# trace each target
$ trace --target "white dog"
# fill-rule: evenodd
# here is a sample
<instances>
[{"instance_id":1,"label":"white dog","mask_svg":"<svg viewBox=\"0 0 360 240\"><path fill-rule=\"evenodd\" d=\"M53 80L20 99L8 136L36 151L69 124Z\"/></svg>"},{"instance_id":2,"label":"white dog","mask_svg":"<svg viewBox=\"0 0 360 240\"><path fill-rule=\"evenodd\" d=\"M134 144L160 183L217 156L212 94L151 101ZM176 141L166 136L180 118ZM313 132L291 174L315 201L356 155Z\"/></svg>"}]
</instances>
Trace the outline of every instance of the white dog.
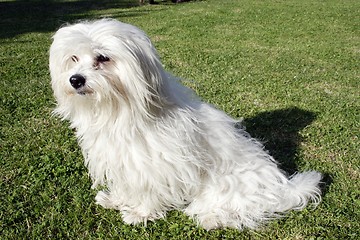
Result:
<instances>
[{"instance_id":1,"label":"white dog","mask_svg":"<svg viewBox=\"0 0 360 240\"><path fill-rule=\"evenodd\" d=\"M96 196L96 202L106 208L113 208L121 211L124 222L132 224L143 223L164 217L167 211L178 208L197 220L200 225L207 229L223 227L232 227L240 229L244 227L255 228L268 219L272 219L291 209L300 210L311 200L316 205L320 200L320 190L318 185L322 175L314 171L293 175L289 180L277 166L275 160L265 151L260 143L253 139L243 130L239 128L239 123L221 111L208 104L201 101L187 88L182 85L170 74L164 70L154 47L145 33L134 26L109 19L80 23L63 27L55 33L50 51L50 67L53 90L58 103L55 113L71 121L71 127L75 129L94 187L103 186Z\"/></svg>"}]
</instances>

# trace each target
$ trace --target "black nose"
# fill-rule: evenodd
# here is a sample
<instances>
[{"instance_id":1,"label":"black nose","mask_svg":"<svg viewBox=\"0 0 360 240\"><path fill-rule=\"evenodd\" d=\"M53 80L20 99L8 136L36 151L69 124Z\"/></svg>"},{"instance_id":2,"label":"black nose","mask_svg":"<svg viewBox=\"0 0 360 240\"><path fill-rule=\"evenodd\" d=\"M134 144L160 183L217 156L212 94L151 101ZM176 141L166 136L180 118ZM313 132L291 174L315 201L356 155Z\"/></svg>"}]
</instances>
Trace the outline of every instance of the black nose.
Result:
<instances>
[{"instance_id":1,"label":"black nose","mask_svg":"<svg viewBox=\"0 0 360 240\"><path fill-rule=\"evenodd\" d=\"M79 74L74 74L76 75L72 75L69 80L71 85L72 85L73 88L78 89L84 86L86 81L85 77Z\"/></svg>"}]
</instances>

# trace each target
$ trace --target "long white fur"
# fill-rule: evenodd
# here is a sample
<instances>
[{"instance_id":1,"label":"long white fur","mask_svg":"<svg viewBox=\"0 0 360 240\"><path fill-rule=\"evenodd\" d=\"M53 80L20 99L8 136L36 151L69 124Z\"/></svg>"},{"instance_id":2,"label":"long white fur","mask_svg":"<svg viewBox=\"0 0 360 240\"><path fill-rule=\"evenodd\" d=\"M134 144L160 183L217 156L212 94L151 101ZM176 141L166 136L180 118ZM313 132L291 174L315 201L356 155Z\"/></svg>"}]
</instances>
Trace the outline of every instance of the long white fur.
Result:
<instances>
[{"instance_id":1,"label":"long white fur","mask_svg":"<svg viewBox=\"0 0 360 240\"><path fill-rule=\"evenodd\" d=\"M245 131L238 127L238 122L212 106L199 100L190 90L182 85L170 74L164 70L154 47L144 32L133 26L110 19L105 19L92 22L82 22L60 28L54 36L50 51L50 69L54 94L57 100L57 106L54 112L71 122L71 127L75 129L94 187L101 185L106 189L99 191L96 197L97 203L107 208L120 209L124 221L131 224L142 223L164 217L167 211L178 208L197 220L200 225L207 229L223 227L232 227L240 229L244 227L255 228L265 221L279 216L290 209L301 210L310 200L316 205L320 200L320 190L318 186L322 174L314 171L299 173L289 178L278 168L274 159L265 151L260 143L249 136ZM72 87L68 79L75 74L82 74L86 79L86 85L79 90ZM110 61L104 62L96 62L99 54L109 57Z\"/></svg>"}]
</instances>

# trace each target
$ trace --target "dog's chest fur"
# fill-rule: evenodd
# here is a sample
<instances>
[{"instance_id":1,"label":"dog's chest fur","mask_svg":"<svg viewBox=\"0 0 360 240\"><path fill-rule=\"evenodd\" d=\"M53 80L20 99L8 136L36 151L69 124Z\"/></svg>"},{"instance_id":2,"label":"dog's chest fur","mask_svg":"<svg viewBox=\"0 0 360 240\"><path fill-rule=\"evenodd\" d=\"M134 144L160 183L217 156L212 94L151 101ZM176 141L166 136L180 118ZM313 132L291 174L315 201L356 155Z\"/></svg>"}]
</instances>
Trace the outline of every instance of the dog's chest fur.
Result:
<instances>
[{"instance_id":1,"label":"dog's chest fur","mask_svg":"<svg viewBox=\"0 0 360 240\"><path fill-rule=\"evenodd\" d=\"M171 123L165 129L163 124L149 124L144 131L135 124L131 125L121 124L119 122L97 129L93 128L83 129L81 128L77 130L80 143L90 175L93 181L93 187L100 185L106 185L111 191L114 183L118 192L120 188L123 194L136 194L140 192L153 192L155 195L164 196L164 199L175 199L178 195L178 202L186 203L191 196L201 188L201 184L207 176L202 173L204 169L208 167L205 162L199 162L198 159L204 159L198 156L202 152L194 152L190 144L205 144L199 142L200 140L192 136L190 137L185 130L177 131L171 128Z\"/></svg>"}]
</instances>

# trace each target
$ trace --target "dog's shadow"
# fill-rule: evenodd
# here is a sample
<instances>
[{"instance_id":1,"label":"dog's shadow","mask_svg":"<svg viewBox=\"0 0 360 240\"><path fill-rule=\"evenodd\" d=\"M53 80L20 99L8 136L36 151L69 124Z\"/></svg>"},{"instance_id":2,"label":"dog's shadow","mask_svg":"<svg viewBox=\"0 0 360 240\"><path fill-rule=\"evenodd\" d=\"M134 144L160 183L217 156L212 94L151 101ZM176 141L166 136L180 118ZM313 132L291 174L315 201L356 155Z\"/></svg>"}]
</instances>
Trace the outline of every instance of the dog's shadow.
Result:
<instances>
[{"instance_id":1,"label":"dog's shadow","mask_svg":"<svg viewBox=\"0 0 360 240\"><path fill-rule=\"evenodd\" d=\"M312 112L300 109L296 107L292 107L290 108L266 112L261 113L254 117L245 119L243 123L246 128L246 131L253 137L263 142L266 150L268 150L272 156L276 159L282 169L291 175L298 171L297 166L299 145L302 140L298 132L313 122L316 118L316 114Z\"/></svg>"}]
</instances>

